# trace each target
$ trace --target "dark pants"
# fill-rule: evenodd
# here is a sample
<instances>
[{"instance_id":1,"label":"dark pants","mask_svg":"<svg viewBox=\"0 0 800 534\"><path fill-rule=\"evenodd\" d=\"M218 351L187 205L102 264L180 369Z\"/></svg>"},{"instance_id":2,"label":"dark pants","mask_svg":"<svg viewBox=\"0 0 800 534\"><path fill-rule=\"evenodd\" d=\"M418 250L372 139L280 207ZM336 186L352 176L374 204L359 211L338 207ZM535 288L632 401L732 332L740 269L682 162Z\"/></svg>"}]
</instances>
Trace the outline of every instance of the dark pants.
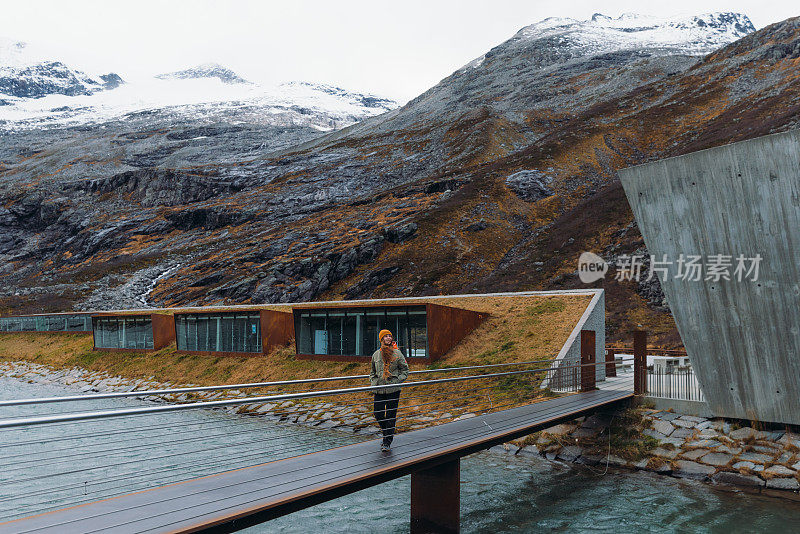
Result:
<instances>
[{"instance_id":1,"label":"dark pants","mask_svg":"<svg viewBox=\"0 0 800 534\"><path fill-rule=\"evenodd\" d=\"M397 392L384 394L380 393L375 393L374 404L374 416L381 428L383 435L383 442L389 444L392 442L395 431L397 410L399 401L400 391Z\"/></svg>"}]
</instances>

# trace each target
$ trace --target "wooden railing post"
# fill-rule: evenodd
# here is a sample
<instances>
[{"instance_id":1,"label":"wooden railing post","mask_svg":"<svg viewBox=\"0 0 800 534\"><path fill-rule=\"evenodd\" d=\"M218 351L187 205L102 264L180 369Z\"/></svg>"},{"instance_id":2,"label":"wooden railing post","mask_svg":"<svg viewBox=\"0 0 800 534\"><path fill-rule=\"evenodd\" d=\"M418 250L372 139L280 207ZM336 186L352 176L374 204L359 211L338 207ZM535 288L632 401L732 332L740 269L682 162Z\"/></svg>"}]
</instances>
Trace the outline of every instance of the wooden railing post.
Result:
<instances>
[{"instance_id":1,"label":"wooden railing post","mask_svg":"<svg viewBox=\"0 0 800 534\"><path fill-rule=\"evenodd\" d=\"M634 356L634 395L645 395L647 392L647 335L645 331L634 331L634 338L633 348Z\"/></svg>"},{"instance_id":2,"label":"wooden railing post","mask_svg":"<svg viewBox=\"0 0 800 534\"><path fill-rule=\"evenodd\" d=\"M616 377L616 360L615 362L616 349L612 348L607 348L605 354L605 363L606 361L605 371L606 377Z\"/></svg>"},{"instance_id":3,"label":"wooden railing post","mask_svg":"<svg viewBox=\"0 0 800 534\"><path fill-rule=\"evenodd\" d=\"M412 472L411 477L411 515L410 530L411 534L436 533L456 533L460 531L460 459L458 458L430 468Z\"/></svg>"},{"instance_id":4,"label":"wooden railing post","mask_svg":"<svg viewBox=\"0 0 800 534\"><path fill-rule=\"evenodd\" d=\"M595 332L591 330L581 330L580 346L581 362L580 372L581 382L580 391L584 392L596 389L596 371L595 360Z\"/></svg>"}]
</instances>

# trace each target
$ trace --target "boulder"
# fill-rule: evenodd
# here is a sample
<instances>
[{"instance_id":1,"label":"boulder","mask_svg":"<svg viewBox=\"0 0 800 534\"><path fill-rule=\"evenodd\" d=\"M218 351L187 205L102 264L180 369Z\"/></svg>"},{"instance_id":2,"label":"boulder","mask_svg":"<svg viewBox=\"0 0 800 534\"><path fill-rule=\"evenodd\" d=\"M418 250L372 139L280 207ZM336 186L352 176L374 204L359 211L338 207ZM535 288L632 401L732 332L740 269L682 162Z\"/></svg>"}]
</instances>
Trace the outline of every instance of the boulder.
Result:
<instances>
[{"instance_id":1,"label":"boulder","mask_svg":"<svg viewBox=\"0 0 800 534\"><path fill-rule=\"evenodd\" d=\"M536 456L536 457L540 456L540 452L535 445L528 445L518 449L515 454L519 456Z\"/></svg>"},{"instance_id":2,"label":"boulder","mask_svg":"<svg viewBox=\"0 0 800 534\"><path fill-rule=\"evenodd\" d=\"M680 418L679 419L675 419L671 421L672 424L678 427L687 428L694 428L696 422Z\"/></svg>"},{"instance_id":3,"label":"boulder","mask_svg":"<svg viewBox=\"0 0 800 534\"><path fill-rule=\"evenodd\" d=\"M716 466L724 466L729 464L732 460L733 456L729 454L717 452L712 452L701 457L700 460L703 463Z\"/></svg>"},{"instance_id":4,"label":"boulder","mask_svg":"<svg viewBox=\"0 0 800 534\"><path fill-rule=\"evenodd\" d=\"M686 460L677 460L674 466L673 475L683 478L687 478L701 480L707 478L715 472L715 468L695 462Z\"/></svg>"},{"instance_id":5,"label":"boulder","mask_svg":"<svg viewBox=\"0 0 800 534\"><path fill-rule=\"evenodd\" d=\"M796 491L800 488L800 484L797 479L793 478L774 478L766 481L766 487L772 489L787 490Z\"/></svg>"},{"instance_id":6,"label":"boulder","mask_svg":"<svg viewBox=\"0 0 800 534\"><path fill-rule=\"evenodd\" d=\"M740 461L734 464L733 464L732 468L737 470L742 469L756 470L757 465L751 462L745 461ZM757 466L763 469L763 466Z\"/></svg>"},{"instance_id":7,"label":"boulder","mask_svg":"<svg viewBox=\"0 0 800 534\"><path fill-rule=\"evenodd\" d=\"M676 449L669 450L661 448L657 448L652 451L652 455L668 459L674 459L678 454L678 450Z\"/></svg>"},{"instance_id":8,"label":"boulder","mask_svg":"<svg viewBox=\"0 0 800 534\"><path fill-rule=\"evenodd\" d=\"M743 449L739 448L731 448L725 445L722 445L714 449L718 452L722 452L727 453L733 455L737 455L741 453Z\"/></svg>"},{"instance_id":9,"label":"boulder","mask_svg":"<svg viewBox=\"0 0 800 534\"><path fill-rule=\"evenodd\" d=\"M796 475L796 471L785 466L781 465L774 465L764 470L764 473L777 477L792 477Z\"/></svg>"},{"instance_id":10,"label":"boulder","mask_svg":"<svg viewBox=\"0 0 800 534\"><path fill-rule=\"evenodd\" d=\"M687 415L683 415L678 419L689 421L695 423L702 423L707 421L707 419L700 417Z\"/></svg>"},{"instance_id":11,"label":"boulder","mask_svg":"<svg viewBox=\"0 0 800 534\"><path fill-rule=\"evenodd\" d=\"M485 220L481 219L480 221L470 224L465 227L465 230L469 232L478 232L484 230L490 226Z\"/></svg>"},{"instance_id":12,"label":"boulder","mask_svg":"<svg viewBox=\"0 0 800 534\"><path fill-rule=\"evenodd\" d=\"M674 437L674 432L672 436L663 440L661 440L661 444L670 444L676 447L682 447L685 442L685 440L678 438Z\"/></svg>"},{"instance_id":13,"label":"boulder","mask_svg":"<svg viewBox=\"0 0 800 534\"><path fill-rule=\"evenodd\" d=\"M563 461L572 462L576 461L580 457L582 453L582 449L577 446L566 446L561 449L558 453L556 458Z\"/></svg>"},{"instance_id":14,"label":"boulder","mask_svg":"<svg viewBox=\"0 0 800 534\"><path fill-rule=\"evenodd\" d=\"M649 436L659 441L664 441L662 440L667 439L667 436L659 432L652 429L645 429L643 432L644 434Z\"/></svg>"},{"instance_id":15,"label":"boulder","mask_svg":"<svg viewBox=\"0 0 800 534\"><path fill-rule=\"evenodd\" d=\"M638 469L644 470L648 468L649 461L648 457L638 461L632 465Z\"/></svg>"},{"instance_id":16,"label":"boulder","mask_svg":"<svg viewBox=\"0 0 800 534\"><path fill-rule=\"evenodd\" d=\"M672 438L691 438L694 434L694 430L685 428L678 428L669 436Z\"/></svg>"},{"instance_id":17,"label":"boulder","mask_svg":"<svg viewBox=\"0 0 800 534\"><path fill-rule=\"evenodd\" d=\"M519 171L507 177L505 181L508 188L516 194L523 200L529 202L534 202L553 195L555 193L548 187L552 181L552 177L539 170L532 169Z\"/></svg>"},{"instance_id":18,"label":"boulder","mask_svg":"<svg viewBox=\"0 0 800 534\"><path fill-rule=\"evenodd\" d=\"M497 453L506 454L513 452L512 448L507 444L503 444L497 445L490 448L489 451Z\"/></svg>"},{"instance_id":19,"label":"boulder","mask_svg":"<svg viewBox=\"0 0 800 534\"><path fill-rule=\"evenodd\" d=\"M384 234L387 240L392 243L401 243L407 240L417 232L419 226L415 223L411 222L406 224L387 228L384 230Z\"/></svg>"},{"instance_id":20,"label":"boulder","mask_svg":"<svg viewBox=\"0 0 800 534\"><path fill-rule=\"evenodd\" d=\"M604 416L598 415L593 415L586 418L581 425L582 428L597 429L601 429L606 428L609 424L609 418Z\"/></svg>"},{"instance_id":21,"label":"boulder","mask_svg":"<svg viewBox=\"0 0 800 534\"><path fill-rule=\"evenodd\" d=\"M703 440L691 441L686 444L686 446L691 447L709 448L714 448L719 446L722 444L718 441L705 439Z\"/></svg>"},{"instance_id":22,"label":"boulder","mask_svg":"<svg viewBox=\"0 0 800 534\"><path fill-rule=\"evenodd\" d=\"M794 447L800 448L800 437L796 434L789 433L785 433L781 438L776 441L785 447L793 446Z\"/></svg>"},{"instance_id":23,"label":"boulder","mask_svg":"<svg viewBox=\"0 0 800 534\"><path fill-rule=\"evenodd\" d=\"M759 487L764 486L764 481L755 476L738 473L722 471L713 475L711 479L714 483L752 487Z\"/></svg>"},{"instance_id":24,"label":"boulder","mask_svg":"<svg viewBox=\"0 0 800 534\"><path fill-rule=\"evenodd\" d=\"M739 460L762 464L772 459L772 457L767 455L757 453L747 452L739 455Z\"/></svg>"},{"instance_id":25,"label":"boulder","mask_svg":"<svg viewBox=\"0 0 800 534\"><path fill-rule=\"evenodd\" d=\"M607 457L605 461L607 461L609 465L616 466L623 466L627 465L628 462L624 459L615 455L612 454Z\"/></svg>"},{"instance_id":26,"label":"boulder","mask_svg":"<svg viewBox=\"0 0 800 534\"><path fill-rule=\"evenodd\" d=\"M681 453L682 458L692 460L696 460L701 457L709 453L710 452L706 449L699 448L701 449L696 449Z\"/></svg>"},{"instance_id":27,"label":"boulder","mask_svg":"<svg viewBox=\"0 0 800 534\"><path fill-rule=\"evenodd\" d=\"M753 451L773 456L777 455L780 451L780 448L767 445L755 445L751 447Z\"/></svg>"},{"instance_id":28,"label":"boulder","mask_svg":"<svg viewBox=\"0 0 800 534\"><path fill-rule=\"evenodd\" d=\"M548 428L543 430L543 434L544 433L556 436L562 436L571 432L575 430L577 426L563 423Z\"/></svg>"},{"instance_id":29,"label":"boulder","mask_svg":"<svg viewBox=\"0 0 800 534\"><path fill-rule=\"evenodd\" d=\"M658 419L653 421L653 430L667 437L676 429L670 422Z\"/></svg>"},{"instance_id":30,"label":"boulder","mask_svg":"<svg viewBox=\"0 0 800 534\"><path fill-rule=\"evenodd\" d=\"M728 435L732 438L738 440L753 439L757 437L757 431L750 427L744 427L731 431Z\"/></svg>"},{"instance_id":31,"label":"boulder","mask_svg":"<svg viewBox=\"0 0 800 534\"><path fill-rule=\"evenodd\" d=\"M590 428L579 428L571 434L571 437L578 438L590 438L596 436L600 431L600 429Z\"/></svg>"},{"instance_id":32,"label":"boulder","mask_svg":"<svg viewBox=\"0 0 800 534\"><path fill-rule=\"evenodd\" d=\"M605 456L599 457L601 456L587 455L582 455L574 461L577 463L585 465L594 466L599 464L604 465L606 460Z\"/></svg>"}]
</instances>

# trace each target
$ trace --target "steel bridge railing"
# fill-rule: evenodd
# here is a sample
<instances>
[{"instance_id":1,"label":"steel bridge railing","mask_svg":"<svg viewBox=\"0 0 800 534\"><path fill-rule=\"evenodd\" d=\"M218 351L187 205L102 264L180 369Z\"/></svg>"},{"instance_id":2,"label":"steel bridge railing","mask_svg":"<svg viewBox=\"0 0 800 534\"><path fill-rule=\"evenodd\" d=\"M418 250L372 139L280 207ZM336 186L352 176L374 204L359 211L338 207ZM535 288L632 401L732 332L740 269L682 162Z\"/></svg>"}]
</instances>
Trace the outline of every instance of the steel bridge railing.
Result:
<instances>
[{"instance_id":1,"label":"steel bridge railing","mask_svg":"<svg viewBox=\"0 0 800 534\"><path fill-rule=\"evenodd\" d=\"M54 403L89 401L120 398L172 395L205 392L216 392L258 388L278 388L288 386L319 384L339 381L364 380L369 378L368 374L362 375L351 375L280 381L246 383L210 386L200 386L146 390L133 390L126 392L119 392L66 396L0 400L0 408L8 406L31 405ZM505 367L539 365L557 362L555 359L517 362L456 367L410 371L409 376L473 370Z\"/></svg>"}]
</instances>

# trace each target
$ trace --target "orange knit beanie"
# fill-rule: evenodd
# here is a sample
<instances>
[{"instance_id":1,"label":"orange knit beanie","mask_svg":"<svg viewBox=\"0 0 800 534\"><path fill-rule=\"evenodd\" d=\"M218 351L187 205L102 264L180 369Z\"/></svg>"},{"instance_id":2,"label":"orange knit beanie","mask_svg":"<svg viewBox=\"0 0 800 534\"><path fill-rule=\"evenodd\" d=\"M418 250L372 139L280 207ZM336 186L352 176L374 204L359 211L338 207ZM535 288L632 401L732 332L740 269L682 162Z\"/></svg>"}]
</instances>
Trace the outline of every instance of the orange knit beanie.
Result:
<instances>
[{"instance_id":1,"label":"orange knit beanie","mask_svg":"<svg viewBox=\"0 0 800 534\"><path fill-rule=\"evenodd\" d=\"M392 335L391 331L387 330L389 329L384 329L379 332L378 338L382 343L383 338L387 335Z\"/></svg>"}]
</instances>

